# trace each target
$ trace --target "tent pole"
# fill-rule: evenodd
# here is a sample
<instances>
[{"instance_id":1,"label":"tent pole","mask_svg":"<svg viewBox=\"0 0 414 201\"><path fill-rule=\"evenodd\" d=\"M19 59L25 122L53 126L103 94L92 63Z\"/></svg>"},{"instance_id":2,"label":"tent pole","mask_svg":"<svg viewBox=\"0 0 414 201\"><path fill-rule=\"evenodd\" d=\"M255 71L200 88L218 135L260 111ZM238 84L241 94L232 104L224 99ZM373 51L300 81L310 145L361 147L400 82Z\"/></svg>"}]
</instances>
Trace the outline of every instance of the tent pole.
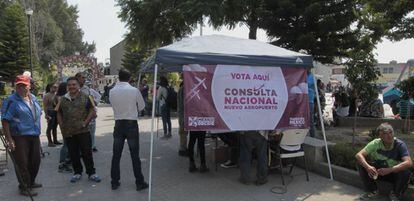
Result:
<instances>
[{"instance_id":1,"label":"tent pole","mask_svg":"<svg viewBox=\"0 0 414 201\"><path fill-rule=\"evenodd\" d=\"M331 164L330 160L329 151L327 143L325 129L323 120L323 116L321 108L320 100L319 95L317 84L317 81L314 75L313 77L315 85L314 83L314 85L316 96L318 108L319 118L323 135L325 146L326 151L326 155L328 163L330 176L330 179L333 180L333 176Z\"/></svg>"},{"instance_id":2,"label":"tent pole","mask_svg":"<svg viewBox=\"0 0 414 201\"><path fill-rule=\"evenodd\" d=\"M152 172L153 154L154 135L154 123L155 111L156 93L157 77L158 69L158 65L156 64L155 63L154 76L153 92L152 109L151 130L151 137L150 154L150 158L149 177L149 184L148 201L151 201L152 181Z\"/></svg>"}]
</instances>

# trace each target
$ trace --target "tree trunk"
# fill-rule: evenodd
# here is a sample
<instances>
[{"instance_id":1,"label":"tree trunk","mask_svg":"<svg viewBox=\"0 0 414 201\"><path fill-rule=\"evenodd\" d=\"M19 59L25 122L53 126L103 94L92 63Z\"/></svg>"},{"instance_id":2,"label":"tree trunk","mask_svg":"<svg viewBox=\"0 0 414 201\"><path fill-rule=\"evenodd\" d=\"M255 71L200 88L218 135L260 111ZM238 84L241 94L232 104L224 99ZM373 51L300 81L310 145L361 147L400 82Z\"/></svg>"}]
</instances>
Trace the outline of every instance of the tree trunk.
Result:
<instances>
[{"instance_id":1,"label":"tree trunk","mask_svg":"<svg viewBox=\"0 0 414 201\"><path fill-rule=\"evenodd\" d=\"M249 39L253 39L256 40L257 36L257 28L258 30L257 25L254 27L250 26L249 29Z\"/></svg>"}]
</instances>

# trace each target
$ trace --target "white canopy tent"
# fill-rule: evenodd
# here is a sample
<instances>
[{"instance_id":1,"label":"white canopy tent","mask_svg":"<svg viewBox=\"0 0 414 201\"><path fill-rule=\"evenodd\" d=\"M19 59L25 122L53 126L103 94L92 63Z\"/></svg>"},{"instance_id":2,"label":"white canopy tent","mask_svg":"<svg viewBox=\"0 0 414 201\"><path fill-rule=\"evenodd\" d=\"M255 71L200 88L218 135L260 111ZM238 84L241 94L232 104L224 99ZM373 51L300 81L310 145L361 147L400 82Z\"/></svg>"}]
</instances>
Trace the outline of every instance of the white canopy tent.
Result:
<instances>
[{"instance_id":1,"label":"white canopy tent","mask_svg":"<svg viewBox=\"0 0 414 201\"><path fill-rule=\"evenodd\" d=\"M266 43L255 40L243 39L218 35L211 35L209 36L203 36L187 38L164 47L157 49L155 54L148 60L144 63L141 72L154 72L154 83L157 83L157 76L158 72L181 72L183 65L193 64L208 65L224 64L235 65L264 66L276 66L288 68L313 68L313 60L311 56L295 52ZM152 168L155 109L156 94L153 94L151 133L150 163L149 182L149 193L148 197L151 201ZM319 113L325 145L327 159L329 166L330 178L333 179L330 161L322 115L318 91L315 83L315 89ZM156 91L156 84L154 84L153 91Z\"/></svg>"}]
</instances>

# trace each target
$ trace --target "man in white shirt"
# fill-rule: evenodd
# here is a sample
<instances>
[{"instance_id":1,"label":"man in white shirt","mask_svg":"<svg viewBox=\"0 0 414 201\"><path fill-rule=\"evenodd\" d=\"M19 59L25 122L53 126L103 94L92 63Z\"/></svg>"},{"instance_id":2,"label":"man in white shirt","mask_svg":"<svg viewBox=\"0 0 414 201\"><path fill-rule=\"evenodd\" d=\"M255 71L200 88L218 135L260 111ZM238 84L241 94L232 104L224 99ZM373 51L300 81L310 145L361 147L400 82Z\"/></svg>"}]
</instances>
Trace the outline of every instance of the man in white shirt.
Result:
<instances>
[{"instance_id":1,"label":"man in white shirt","mask_svg":"<svg viewBox=\"0 0 414 201\"><path fill-rule=\"evenodd\" d=\"M113 135L114 137L113 150L113 154L111 166L111 181L112 189L115 190L119 188L120 184L120 161L125 139L127 140L133 164L133 170L136 181L137 191L139 191L148 188L148 184L144 180L141 170L141 163L139 155L139 136L138 121L139 112L145 108L145 103L139 90L133 87L128 83L130 79L131 75L129 71L122 69L119 72L119 78L120 82L117 83L114 88L109 91L109 99L114 112L115 126Z\"/></svg>"}]
</instances>

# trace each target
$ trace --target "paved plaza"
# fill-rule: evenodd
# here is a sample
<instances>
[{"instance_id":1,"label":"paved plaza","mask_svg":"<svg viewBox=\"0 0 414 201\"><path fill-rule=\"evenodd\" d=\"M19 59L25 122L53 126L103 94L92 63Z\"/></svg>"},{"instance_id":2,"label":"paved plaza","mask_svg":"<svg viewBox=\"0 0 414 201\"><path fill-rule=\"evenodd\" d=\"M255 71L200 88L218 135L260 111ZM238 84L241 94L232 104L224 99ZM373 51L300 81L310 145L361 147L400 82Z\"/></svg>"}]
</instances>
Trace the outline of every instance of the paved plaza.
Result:
<instances>
[{"instance_id":1,"label":"paved plaza","mask_svg":"<svg viewBox=\"0 0 414 201\"><path fill-rule=\"evenodd\" d=\"M179 141L177 133L178 121L173 117L173 137L168 140L162 140L155 136L154 145L153 178L152 200L157 201L276 201L280 200L339 201L355 200L363 190L334 181L315 174L310 174L310 181L306 182L304 171L296 167L293 172L293 178L288 179L287 193L281 194L272 193L271 189L281 185L280 175L276 172L268 176L269 182L263 186L249 185L244 185L238 182L239 169L226 169L220 168L215 172L213 162L210 160L214 144L211 140L206 141L207 160L210 172L205 174L188 172L188 159L177 155ZM39 195L34 198L38 201L90 201L94 200L105 201L148 200L148 190L136 192L128 146L124 147L123 157L121 161L121 187L116 191L111 190L110 181L110 163L112 155L112 134L114 123L112 109L108 107L100 107L98 112L97 131L97 144L99 151L93 155L97 172L102 178L102 183L96 183L89 181L85 175L80 182L74 184L69 182L71 174L57 172L58 160L60 147L52 148L47 148L47 139L43 132L41 138L43 149L49 153L42 160L39 174L37 178L39 182L43 184L43 188L38 190ZM12 164L9 162L7 175L0 178L0 201L19 201L30 200L28 198L18 195L17 183ZM145 118L139 120L140 134L140 153L144 176L148 182L149 168L150 139L151 119ZM160 119L158 128L163 127ZM159 133L161 137L162 130Z\"/></svg>"}]
</instances>

